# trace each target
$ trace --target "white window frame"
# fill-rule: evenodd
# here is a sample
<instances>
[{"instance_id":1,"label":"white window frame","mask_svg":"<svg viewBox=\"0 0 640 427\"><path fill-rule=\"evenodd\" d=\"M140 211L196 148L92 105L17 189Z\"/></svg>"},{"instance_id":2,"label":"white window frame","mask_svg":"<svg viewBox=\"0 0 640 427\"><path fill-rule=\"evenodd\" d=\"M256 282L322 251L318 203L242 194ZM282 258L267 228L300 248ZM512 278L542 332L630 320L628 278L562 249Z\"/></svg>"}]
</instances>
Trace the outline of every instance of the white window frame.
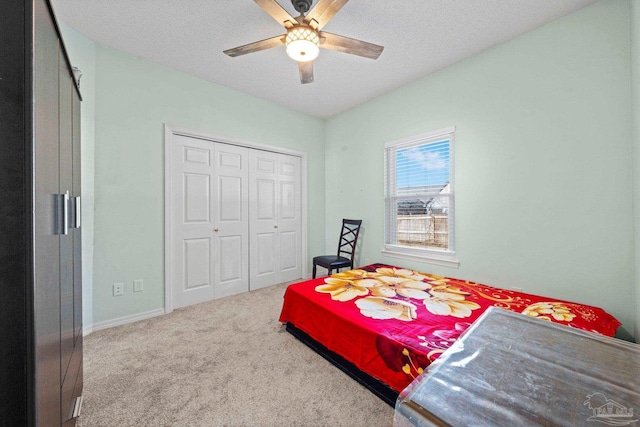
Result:
<instances>
[{"instance_id":1,"label":"white window frame","mask_svg":"<svg viewBox=\"0 0 640 427\"><path fill-rule=\"evenodd\" d=\"M459 264L455 250L455 159L454 155L455 139L455 125L426 133L386 143L385 151L385 244L382 252L384 256L428 263L443 266L457 268ZM397 226L396 189L395 163L397 150L449 139L450 171L450 186L449 227L448 249L428 248L419 248L400 245L391 241L396 234L396 229L391 229Z\"/></svg>"}]
</instances>

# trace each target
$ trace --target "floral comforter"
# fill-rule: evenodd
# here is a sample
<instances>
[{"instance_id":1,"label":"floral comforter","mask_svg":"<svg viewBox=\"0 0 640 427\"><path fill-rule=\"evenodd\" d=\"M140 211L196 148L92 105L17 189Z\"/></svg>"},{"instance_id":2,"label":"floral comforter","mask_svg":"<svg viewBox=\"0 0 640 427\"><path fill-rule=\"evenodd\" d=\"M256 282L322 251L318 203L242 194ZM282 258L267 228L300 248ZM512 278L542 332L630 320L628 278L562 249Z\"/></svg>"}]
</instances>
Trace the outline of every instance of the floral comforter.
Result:
<instances>
[{"instance_id":1,"label":"floral comforter","mask_svg":"<svg viewBox=\"0 0 640 427\"><path fill-rule=\"evenodd\" d=\"M488 307L495 306L541 319L613 337L620 322L600 308L492 287L476 283L379 264L374 264L362 268L343 272L327 277L290 285L286 291L280 321L291 323L331 350L353 363L361 370L378 379L400 392L459 337Z\"/></svg>"}]
</instances>

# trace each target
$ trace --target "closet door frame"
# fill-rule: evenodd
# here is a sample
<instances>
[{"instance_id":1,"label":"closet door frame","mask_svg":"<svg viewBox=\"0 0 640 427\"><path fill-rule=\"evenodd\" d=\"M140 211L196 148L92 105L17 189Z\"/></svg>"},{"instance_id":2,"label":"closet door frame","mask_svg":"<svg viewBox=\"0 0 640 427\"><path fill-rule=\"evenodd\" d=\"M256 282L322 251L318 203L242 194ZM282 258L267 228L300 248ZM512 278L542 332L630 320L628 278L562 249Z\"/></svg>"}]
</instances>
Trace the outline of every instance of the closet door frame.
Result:
<instances>
[{"instance_id":1,"label":"closet door frame","mask_svg":"<svg viewBox=\"0 0 640 427\"><path fill-rule=\"evenodd\" d=\"M173 248L171 243L173 238L172 223L172 211L171 207L172 197L172 169L173 163L172 154L172 142L174 136L182 136L201 139L217 143L227 144L300 157L301 217L301 232L302 278L307 278L307 162L306 153L300 151L242 140L171 125L164 124L165 154L164 187L165 204L164 209L164 224L165 228L164 243L164 264L165 313L171 313L174 308L173 303L172 286L170 282L172 275L172 268Z\"/></svg>"}]
</instances>

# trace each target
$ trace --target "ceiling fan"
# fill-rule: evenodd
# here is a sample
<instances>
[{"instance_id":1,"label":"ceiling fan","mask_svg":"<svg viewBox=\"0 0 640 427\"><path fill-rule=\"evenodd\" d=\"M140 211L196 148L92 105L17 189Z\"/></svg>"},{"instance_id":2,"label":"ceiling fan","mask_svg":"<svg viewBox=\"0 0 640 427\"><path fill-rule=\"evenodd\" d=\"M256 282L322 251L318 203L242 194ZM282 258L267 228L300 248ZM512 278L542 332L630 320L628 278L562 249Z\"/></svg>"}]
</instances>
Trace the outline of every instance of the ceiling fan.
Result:
<instances>
[{"instance_id":1,"label":"ceiling fan","mask_svg":"<svg viewBox=\"0 0 640 427\"><path fill-rule=\"evenodd\" d=\"M300 74L301 83L305 84L313 82L313 60L317 58L320 47L373 59L377 59L385 47L370 43L322 31L321 30L338 11L346 4L348 0L319 0L313 9L309 11L314 0L291 0L294 7L301 15L294 18L274 0L254 0L259 6L287 30L286 34L259 41L223 51L229 56L235 57L279 46L285 45L288 56L297 61Z\"/></svg>"}]
</instances>

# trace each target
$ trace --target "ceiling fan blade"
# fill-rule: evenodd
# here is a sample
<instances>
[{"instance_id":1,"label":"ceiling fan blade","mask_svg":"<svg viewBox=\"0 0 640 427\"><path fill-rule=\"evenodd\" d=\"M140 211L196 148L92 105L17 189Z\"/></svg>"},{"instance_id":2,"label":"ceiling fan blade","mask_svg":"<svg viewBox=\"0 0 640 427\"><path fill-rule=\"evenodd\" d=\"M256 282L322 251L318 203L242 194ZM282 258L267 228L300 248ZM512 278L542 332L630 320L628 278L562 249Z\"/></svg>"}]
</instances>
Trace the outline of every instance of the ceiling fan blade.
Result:
<instances>
[{"instance_id":1,"label":"ceiling fan blade","mask_svg":"<svg viewBox=\"0 0 640 427\"><path fill-rule=\"evenodd\" d=\"M328 49L356 55L372 59L377 59L383 51L384 47L359 40L321 31L319 34L321 42L320 47Z\"/></svg>"},{"instance_id":2,"label":"ceiling fan blade","mask_svg":"<svg viewBox=\"0 0 640 427\"><path fill-rule=\"evenodd\" d=\"M320 0L316 5L305 17L303 21L314 28L314 29L319 30L326 25L329 21L349 0Z\"/></svg>"},{"instance_id":3,"label":"ceiling fan blade","mask_svg":"<svg viewBox=\"0 0 640 427\"><path fill-rule=\"evenodd\" d=\"M254 0L259 6L281 25L285 27L285 28L289 28L298 23L287 11L274 0Z\"/></svg>"},{"instance_id":4,"label":"ceiling fan blade","mask_svg":"<svg viewBox=\"0 0 640 427\"><path fill-rule=\"evenodd\" d=\"M313 60L308 62L298 62L298 66L300 74L300 79L302 84L312 83L314 81L313 68Z\"/></svg>"},{"instance_id":5,"label":"ceiling fan blade","mask_svg":"<svg viewBox=\"0 0 640 427\"><path fill-rule=\"evenodd\" d=\"M223 51L227 55L231 57L235 57L247 54L264 50L282 45L285 43L285 35L281 35L275 37L237 47Z\"/></svg>"}]
</instances>

